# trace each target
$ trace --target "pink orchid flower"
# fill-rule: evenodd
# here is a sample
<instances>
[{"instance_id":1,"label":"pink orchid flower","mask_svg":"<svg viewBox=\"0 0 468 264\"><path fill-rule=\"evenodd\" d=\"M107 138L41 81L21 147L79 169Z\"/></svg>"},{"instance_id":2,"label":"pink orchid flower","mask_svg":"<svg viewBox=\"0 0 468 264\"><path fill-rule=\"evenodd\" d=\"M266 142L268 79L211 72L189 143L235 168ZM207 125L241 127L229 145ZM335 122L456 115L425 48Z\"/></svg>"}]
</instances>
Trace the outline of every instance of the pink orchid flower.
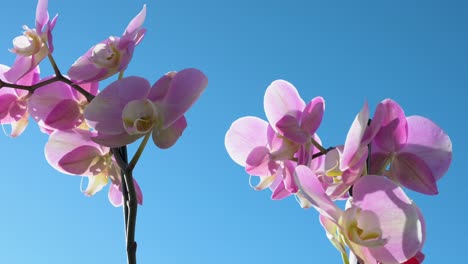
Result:
<instances>
[{"instance_id":1,"label":"pink orchid flower","mask_svg":"<svg viewBox=\"0 0 468 264\"><path fill-rule=\"evenodd\" d=\"M134 49L142 40L146 30L142 26L146 16L146 5L144 5L141 11L130 22L121 37L112 36L90 48L84 55L77 59L68 71L68 75L79 83L94 82L105 79L119 72L123 72L127 67L133 55Z\"/></svg>"},{"instance_id":2,"label":"pink orchid flower","mask_svg":"<svg viewBox=\"0 0 468 264\"><path fill-rule=\"evenodd\" d=\"M97 131L97 135L92 139L98 143L110 147L118 147L132 143L146 134L151 133L155 145L163 149L168 148L175 144L187 125L184 114L198 98L207 86L207 78L202 72L196 69L185 69L179 72L170 72L159 79L152 87L146 79L138 77L127 77L112 83L96 96L85 109L84 116L87 123L90 127Z\"/></svg>"},{"instance_id":3,"label":"pink orchid flower","mask_svg":"<svg viewBox=\"0 0 468 264\"><path fill-rule=\"evenodd\" d=\"M425 222L419 209L406 195L402 189L385 177L376 175L370 175L359 178L354 184L353 197L348 203L348 208L344 211L337 207L326 193L321 183L308 167L301 165L295 168L295 176L298 180L301 192L304 196L321 214L321 222L332 242L341 252L346 244L354 254L364 263L402 263L415 256L422 248L425 238Z\"/></svg>"},{"instance_id":4,"label":"pink orchid flower","mask_svg":"<svg viewBox=\"0 0 468 264\"><path fill-rule=\"evenodd\" d=\"M22 90L4 87L0 89L0 124L10 124L12 128L11 137L16 137L22 134L27 127L29 114L28 109L28 101L30 97L30 93L26 90ZM36 67L24 75L13 83L28 86L36 84L39 80L39 67ZM0 79L5 80L4 76L10 69L8 66L0 65Z\"/></svg>"},{"instance_id":5,"label":"pink orchid flower","mask_svg":"<svg viewBox=\"0 0 468 264\"><path fill-rule=\"evenodd\" d=\"M384 174L398 183L412 190L426 194L437 194L438 192L436 181L440 179L447 171L451 162L452 156L452 144L450 139L446 133L438 126L430 120L424 117L418 116L412 116L406 117L401 107L393 100L387 99L382 102L385 108L386 114L381 127L372 144L371 167L371 173Z\"/></svg>"},{"instance_id":6,"label":"pink orchid flower","mask_svg":"<svg viewBox=\"0 0 468 264\"><path fill-rule=\"evenodd\" d=\"M37 5L36 14L35 29L31 29L26 26L22 26L25 30L22 36L16 37L13 41L14 48L10 50L17 55L16 59L12 67L4 74L7 81L13 83L14 83L19 79L35 68L39 63L53 51L52 31L55 25L58 16L56 15L50 22L49 18L49 14L47 9L48 5L48 0L39 0Z\"/></svg>"},{"instance_id":7,"label":"pink orchid flower","mask_svg":"<svg viewBox=\"0 0 468 264\"><path fill-rule=\"evenodd\" d=\"M52 133L55 130L66 130L81 126L85 124L83 115L84 109L88 104L87 99L80 93L67 84L60 82L54 82L44 86L34 92L29 99L28 104L29 112L39 125L42 131L48 134ZM98 83L96 82L91 83L81 84L81 87L86 91L93 95L96 95L98 91Z\"/></svg>"},{"instance_id":8,"label":"pink orchid flower","mask_svg":"<svg viewBox=\"0 0 468 264\"><path fill-rule=\"evenodd\" d=\"M312 138L320 142L315 133L322 119L324 108L324 103L322 97L316 97L307 106L299 95L296 88L288 82L281 80L276 80L265 91L264 104L265 112L269 123L259 118L250 116L241 118L235 121L228 130L225 137L225 146L228 153L234 161L245 168L247 173L260 178L259 184L253 188L257 190L262 190L269 187L272 191L272 199L282 199L297 192L298 188L293 177L294 167L301 163L317 167L322 159L312 161L311 156L319 151L311 144ZM301 206L307 207L307 203L298 196Z\"/></svg>"},{"instance_id":9,"label":"pink orchid flower","mask_svg":"<svg viewBox=\"0 0 468 264\"><path fill-rule=\"evenodd\" d=\"M45 147L45 153L46 159L52 167L61 172L67 174L84 176L88 178L88 185L83 194L91 196L100 191L106 185L110 179L112 183L109 189L108 197L111 204L115 206L122 206L122 184L120 170L113 157L108 147L101 146L89 139L96 133L88 130L73 129L69 130L56 130L49 136L49 140ZM138 203L142 205L143 199L141 189L135 181Z\"/></svg>"},{"instance_id":10,"label":"pink orchid flower","mask_svg":"<svg viewBox=\"0 0 468 264\"><path fill-rule=\"evenodd\" d=\"M327 192L333 200L347 198L347 191L360 176L365 172L366 166L366 162L368 155L368 146L371 142L379 130L385 114L382 103L377 106L372 122L368 126L368 121L370 117L367 102L363 106L361 110L356 116L348 132L344 145L338 146L334 149L328 152L326 155L322 174L318 176L321 177Z\"/></svg>"},{"instance_id":11,"label":"pink orchid flower","mask_svg":"<svg viewBox=\"0 0 468 264\"><path fill-rule=\"evenodd\" d=\"M266 89L264 100L264 107L266 116L273 129L280 134L296 143L303 144L308 143L318 128L322 120L323 114L325 107L323 97L316 97L310 101L307 106L300 96L296 88L289 82L282 80L276 80Z\"/></svg>"}]
</instances>

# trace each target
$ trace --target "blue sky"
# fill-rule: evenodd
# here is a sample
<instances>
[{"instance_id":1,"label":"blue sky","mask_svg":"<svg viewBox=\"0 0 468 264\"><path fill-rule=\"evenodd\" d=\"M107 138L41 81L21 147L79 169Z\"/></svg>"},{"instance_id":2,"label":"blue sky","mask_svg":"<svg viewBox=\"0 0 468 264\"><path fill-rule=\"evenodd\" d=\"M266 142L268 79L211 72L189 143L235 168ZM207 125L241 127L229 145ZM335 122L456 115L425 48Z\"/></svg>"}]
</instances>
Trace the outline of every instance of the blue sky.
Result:
<instances>
[{"instance_id":1,"label":"blue sky","mask_svg":"<svg viewBox=\"0 0 468 264\"><path fill-rule=\"evenodd\" d=\"M55 58L63 72L91 46L111 35L120 35L131 18L139 12L143 4L147 4L146 37L136 50L126 74L142 76L153 82L166 72L191 67L200 68L209 78L209 87L187 115L189 126L175 147L163 151L149 144L135 171L145 197L144 205L139 209L137 227L138 263L224 263L341 263L340 256L327 240L314 210L301 210L293 198L271 202L269 191L257 192L248 187L248 174L228 157L224 147L224 134L236 118L248 115L263 117L263 96L266 88L274 79L285 79L295 84L305 101L319 95L326 99L326 113L318 133L327 147L342 144L352 120L366 99L372 109L382 99L391 98L400 103L407 115L421 115L430 118L444 129L452 139L454 157L449 171L439 182L439 196L424 196L409 191L410 196L420 207L427 221L426 264L455 263L464 258L467 217L463 192L468 183L463 167L468 157L465 124L468 112L466 99L468 84L468 2L451 0L429 1L311 1L239 0L235 1L203 0L113 1L107 0L49 1L50 14L60 13L54 34ZM80 178L59 174L46 163L43 152L47 138L33 123L22 136L16 139L0 136L2 168L2 216L0 220L0 253L3 263L70 263L125 263L125 251L122 210L108 204L106 190L89 199L80 193ZM35 0L18 0L2 3L2 21L0 28L0 64L11 64L15 57L8 52L13 38L20 34L22 25L34 26ZM43 62L42 73L46 76L52 73L48 64Z\"/></svg>"}]
</instances>

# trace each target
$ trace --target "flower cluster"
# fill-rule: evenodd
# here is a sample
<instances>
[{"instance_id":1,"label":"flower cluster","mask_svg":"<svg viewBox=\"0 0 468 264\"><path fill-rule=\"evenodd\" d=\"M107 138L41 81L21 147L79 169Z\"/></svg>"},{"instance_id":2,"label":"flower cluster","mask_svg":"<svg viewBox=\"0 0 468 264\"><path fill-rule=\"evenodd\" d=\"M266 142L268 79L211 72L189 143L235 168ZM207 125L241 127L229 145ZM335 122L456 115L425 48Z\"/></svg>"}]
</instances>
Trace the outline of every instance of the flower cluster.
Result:
<instances>
[{"instance_id":1,"label":"flower cluster","mask_svg":"<svg viewBox=\"0 0 468 264\"><path fill-rule=\"evenodd\" d=\"M452 146L450 138L433 121L421 116L406 116L402 108L394 100L386 99L379 103L371 120L366 102L352 123L343 145L325 149L316 132L322 122L325 106L324 98L316 97L306 104L292 84L283 80L276 80L266 89L264 100L264 109L268 122L253 116L242 117L232 123L225 137L225 146L231 158L245 169L248 174L259 178L259 182L254 188L259 191L268 188L272 191L272 199L281 199L294 194L303 208L314 207L319 213L319 220L332 244L339 250L347 263L349 258L352 263L421 263L425 256L421 253L426 235L424 218L418 207L404 192L403 187L422 193L433 195L438 193L437 182L447 171L452 158ZM346 208L342 209L334 203L338 200L346 200Z\"/></svg>"},{"instance_id":2,"label":"flower cluster","mask_svg":"<svg viewBox=\"0 0 468 264\"><path fill-rule=\"evenodd\" d=\"M110 203L117 207L123 204L123 174L128 168L119 163L114 150L132 143L142 137L146 139L151 135L156 146L163 149L173 146L186 128L187 124L184 114L198 98L207 86L207 79L201 71L191 68L165 74L152 86L145 78L133 76L122 77L131 60L135 49L144 37L146 31L143 25L146 15L146 6L130 21L121 37L112 36L93 46L70 67L67 76L62 75L52 56L54 50L52 32L57 20L57 15L50 21L47 0L39 0L36 12L35 28L31 29L24 25L24 35L14 38L12 51L17 56L13 66L0 65L0 124L12 126L10 137L17 137L26 129L30 117L36 121L41 131L48 135L49 139L45 147L45 156L51 166L62 173L82 176L88 178L88 185L83 191L84 195L92 196L110 182L108 195ZM54 76L40 76L39 65L45 58L49 59L55 71ZM117 74L119 78L99 92L99 82ZM138 203L142 204L143 196L140 187L134 182ZM139 157L146 141L143 142L135 156Z\"/></svg>"}]
</instances>

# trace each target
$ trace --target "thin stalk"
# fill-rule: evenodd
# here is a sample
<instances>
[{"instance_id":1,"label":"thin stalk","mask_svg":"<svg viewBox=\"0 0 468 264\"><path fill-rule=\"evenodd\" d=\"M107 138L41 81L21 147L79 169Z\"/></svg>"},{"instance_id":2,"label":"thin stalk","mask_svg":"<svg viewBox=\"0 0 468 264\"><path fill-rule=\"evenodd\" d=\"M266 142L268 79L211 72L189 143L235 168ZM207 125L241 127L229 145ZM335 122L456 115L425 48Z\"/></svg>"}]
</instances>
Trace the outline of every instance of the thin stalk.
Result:
<instances>
[{"instance_id":1,"label":"thin stalk","mask_svg":"<svg viewBox=\"0 0 468 264\"><path fill-rule=\"evenodd\" d=\"M149 138L151 134L152 133L147 133L144 137L144 139L143 139L129 164L128 163L127 169L132 170L136 165L144 150Z\"/></svg>"},{"instance_id":2,"label":"thin stalk","mask_svg":"<svg viewBox=\"0 0 468 264\"><path fill-rule=\"evenodd\" d=\"M311 138L311 142L316 148L320 150L321 153L326 154L327 152L328 151L313 138Z\"/></svg>"}]
</instances>

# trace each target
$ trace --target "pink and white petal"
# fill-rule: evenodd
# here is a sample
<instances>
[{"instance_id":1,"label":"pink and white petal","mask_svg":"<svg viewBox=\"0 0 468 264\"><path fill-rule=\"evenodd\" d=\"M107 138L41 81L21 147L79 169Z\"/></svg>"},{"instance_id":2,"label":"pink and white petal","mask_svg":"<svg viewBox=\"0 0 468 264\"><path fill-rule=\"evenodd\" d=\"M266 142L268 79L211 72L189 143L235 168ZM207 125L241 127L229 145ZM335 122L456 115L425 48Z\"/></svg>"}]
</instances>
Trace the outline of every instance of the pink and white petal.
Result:
<instances>
[{"instance_id":1,"label":"pink and white petal","mask_svg":"<svg viewBox=\"0 0 468 264\"><path fill-rule=\"evenodd\" d=\"M62 106L73 104L73 96L72 89L69 85L59 82L55 82L40 88L29 98L28 103L28 108L31 115L37 122L46 120L54 109L63 101L71 101ZM62 115L66 115L66 113L59 113L60 117ZM74 108L78 107L77 102L75 102L75 106ZM53 115L49 118L56 119Z\"/></svg>"},{"instance_id":2,"label":"pink and white petal","mask_svg":"<svg viewBox=\"0 0 468 264\"><path fill-rule=\"evenodd\" d=\"M176 74L175 70L167 73L157 80L152 86L148 96L148 99L154 102L158 102L162 100L166 95L170 89L172 80Z\"/></svg>"},{"instance_id":3,"label":"pink and white petal","mask_svg":"<svg viewBox=\"0 0 468 264\"><path fill-rule=\"evenodd\" d=\"M272 200L280 200L285 198L291 195L291 193L286 189L283 181L281 181L273 190L271 197Z\"/></svg>"},{"instance_id":4,"label":"pink and white petal","mask_svg":"<svg viewBox=\"0 0 468 264\"><path fill-rule=\"evenodd\" d=\"M264 100L264 107L265 113L269 122L276 131L277 122L286 115L290 115L298 119L305 106L305 102L303 100L300 96L296 88L290 83L284 80L276 80L271 83L267 89L265 93Z\"/></svg>"},{"instance_id":5,"label":"pink and white petal","mask_svg":"<svg viewBox=\"0 0 468 264\"><path fill-rule=\"evenodd\" d=\"M296 117L289 115L285 115L276 123L276 127L279 133L283 135L285 137L297 143L302 144L306 143L310 140L311 136L308 132L300 127L299 121Z\"/></svg>"},{"instance_id":6,"label":"pink and white petal","mask_svg":"<svg viewBox=\"0 0 468 264\"><path fill-rule=\"evenodd\" d=\"M303 111L301 115L301 128L306 131L311 135L315 134L321 123L325 109L325 100L321 97L316 97L310 101Z\"/></svg>"},{"instance_id":7,"label":"pink and white petal","mask_svg":"<svg viewBox=\"0 0 468 264\"><path fill-rule=\"evenodd\" d=\"M260 176L270 176L275 174L279 166L279 164L273 160L270 159L269 151L268 148L261 146L254 148L247 157L245 167L246 171L249 175Z\"/></svg>"},{"instance_id":8,"label":"pink and white petal","mask_svg":"<svg viewBox=\"0 0 468 264\"><path fill-rule=\"evenodd\" d=\"M1 89L0 90L0 123L3 124L9 123L13 121L10 115L10 109L12 105L16 103L17 99L17 98L14 93L13 89L7 88L3 88Z\"/></svg>"},{"instance_id":9,"label":"pink and white petal","mask_svg":"<svg viewBox=\"0 0 468 264\"><path fill-rule=\"evenodd\" d=\"M344 243L340 240L339 236L341 236L337 233L338 229L338 225L333 221L325 215L319 214L319 219L320 223L324 229L327 237L335 248L339 251L344 254L346 254L346 249ZM355 262L349 262L352 263L357 263Z\"/></svg>"},{"instance_id":10,"label":"pink and white petal","mask_svg":"<svg viewBox=\"0 0 468 264\"><path fill-rule=\"evenodd\" d=\"M42 28L43 30L44 25L46 25L49 20L48 5L48 0L39 0L37 5L36 12L36 19L35 23L36 29L40 35L42 32Z\"/></svg>"},{"instance_id":11,"label":"pink and white petal","mask_svg":"<svg viewBox=\"0 0 468 264\"><path fill-rule=\"evenodd\" d=\"M62 131L58 130L52 133L49 137L49 139L45 146L45 155L46 159L51 166L60 171L67 174L71 174L71 172L68 172L58 165L60 161L63 157L77 148L84 146L88 146L92 149L91 152L96 153L97 156L101 156L106 154L109 152L109 148L103 147L93 142L90 138L94 133L90 131L77 129Z\"/></svg>"},{"instance_id":12,"label":"pink and white petal","mask_svg":"<svg viewBox=\"0 0 468 264\"><path fill-rule=\"evenodd\" d=\"M111 184L109 189L108 196L109 202L115 207L117 207L122 206L123 202L123 196L122 192L119 187L119 186L115 184Z\"/></svg>"},{"instance_id":13,"label":"pink and white petal","mask_svg":"<svg viewBox=\"0 0 468 264\"><path fill-rule=\"evenodd\" d=\"M139 138L143 136L142 134L130 135L126 132L125 131L119 134L103 134L98 132L96 135L91 138L95 143L111 148L115 148L127 145L132 143L139 139Z\"/></svg>"},{"instance_id":14,"label":"pink and white petal","mask_svg":"<svg viewBox=\"0 0 468 264\"><path fill-rule=\"evenodd\" d=\"M37 66L27 73L16 82L16 83L21 85L30 86L35 84L39 82L40 78L40 71L39 66ZM20 96L24 96L28 94L29 92L25 90L16 90L19 97Z\"/></svg>"},{"instance_id":15,"label":"pink and white petal","mask_svg":"<svg viewBox=\"0 0 468 264\"><path fill-rule=\"evenodd\" d=\"M356 116L348 132L345 142L341 157L340 165L340 169L344 170L349 167L355 158L357 152L362 146L361 142L366 130L369 117L369 111L367 102L366 101L360 112Z\"/></svg>"},{"instance_id":16,"label":"pink and white petal","mask_svg":"<svg viewBox=\"0 0 468 264\"><path fill-rule=\"evenodd\" d=\"M377 106L373 117L370 124L367 127L363 136L361 140L361 145L366 145L370 144L372 140L373 140L380 129L385 118L386 110L385 106L382 102L377 105Z\"/></svg>"},{"instance_id":17,"label":"pink and white petal","mask_svg":"<svg viewBox=\"0 0 468 264\"><path fill-rule=\"evenodd\" d=\"M376 175L369 175L359 179L354 185L353 190L353 205L364 211L372 212L377 219L379 224L382 238L387 242L382 246L369 247L361 248L364 254L355 253L366 261L380 261L384 263L402 263L415 255L422 248L425 237L425 224L419 210L406 195L403 190L394 183L385 177Z\"/></svg>"},{"instance_id":18,"label":"pink and white petal","mask_svg":"<svg viewBox=\"0 0 468 264\"><path fill-rule=\"evenodd\" d=\"M143 205L143 194L141 189L139 185L135 179L133 180L136 194L137 198L137 203L141 205Z\"/></svg>"},{"instance_id":19,"label":"pink and white petal","mask_svg":"<svg viewBox=\"0 0 468 264\"><path fill-rule=\"evenodd\" d=\"M429 166L426 162L413 153L399 153L394 159L391 165L390 169L391 177L396 180L401 184L406 187L412 190L422 193L432 195L438 194L438 190L435 178Z\"/></svg>"},{"instance_id":20,"label":"pink and white petal","mask_svg":"<svg viewBox=\"0 0 468 264\"><path fill-rule=\"evenodd\" d=\"M71 79L75 80L77 84L88 82L92 82L97 81L102 79L109 73L109 69L105 68L98 67L96 64L91 61L91 55L92 51L95 47L94 45L91 49L76 61L73 64L70 68L67 74Z\"/></svg>"},{"instance_id":21,"label":"pink and white petal","mask_svg":"<svg viewBox=\"0 0 468 264\"><path fill-rule=\"evenodd\" d=\"M21 78L24 76L34 68L39 62L37 62L34 56L17 56L15 61L13 65L8 71L4 73L4 77L6 81L11 83L15 83Z\"/></svg>"},{"instance_id":22,"label":"pink and white petal","mask_svg":"<svg viewBox=\"0 0 468 264\"><path fill-rule=\"evenodd\" d=\"M168 127L164 129L160 128L161 129L154 129L152 133L153 143L154 141L155 145L162 149L166 149L174 145L178 139L180 137L187 126L187 122L184 116L181 116L178 120L173 123Z\"/></svg>"},{"instance_id":23,"label":"pink and white petal","mask_svg":"<svg viewBox=\"0 0 468 264\"><path fill-rule=\"evenodd\" d=\"M417 156L425 162L429 167L435 179L438 180L446 173L450 165L452 158L452 143L449 136L436 124L427 118L419 116L412 116L407 117L408 125L408 138L407 145L400 151L411 153Z\"/></svg>"},{"instance_id":24,"label":"pink and white petal","mask_svg":"<svg viewBox=\"0 0 468 264\"><path fill-rule=\"evenodd\" d=\"M284 161L283 178L284 185L286 190L291 193L294 194L298 192L298 186L297 184L294 176L296 164L294 162L290 161Z\"/></svg>"},{"instance_id":25,"label":"pink and white petal","mask_svg":"<svg viewBox=\"0 0 468 264\"><path fill-rule=\"evenodd\" d=\"M88 125L98 131L102 135L118 135L125 132L122 119L122 111L127 103L133 100L145 99L150 89L150 84L146 79L134 76L121 79L114 82L109 85L90 102L85 109L84 116Z\"/></svg>"},{"instance_id":26,"label":"pink and white petal","mask_svg":"<svg viewBox=\"0 0 468 264\"><path fill-rule=\"evenodd\" d=\"M407 143L408 131L408 126L404 111L396 102L390 99L385 99L382 103L385 108L385 117L382 123L382 125L374 140L378 146L382 149L387 152L396 152L400 150Z\"/></svg>"},{"instance_id":27,"label":"pink and white petal","mask_svg":"<svg viewBox=\"0 0 468 264\"><path fill-rule=\"evenodd\" d=\"M84 121L81 111L77 101L68 99L67 100L63 100L56 105L50 112L44 120L44 124L52 128L60 130L65 130L74 128L80 125Z\"/></svg>"},{"instance_id":28,"label":"pink and white petal","mask_svg":"<svg viewBox=\"0 0 468 264\"><path fill-rule=\"evenodd\" d=\"M91 146L83 145L85 146L80 146L67 153L66 152L58 162L57 165L59 167L69 174L78 175L94 176L100 173L106 169L106 165L100 158L100 150L92 146Z\"/></svg>"},{"instance_id":29,"label":"pink and white petal","mask_svg":"<svg viewBox=\"0 0 468 264\"><path fill-rule=\"evenodd\" d=\"M123 34L123 38L124 37L128 35L132 36L132 40L138 32L139 30L142 26L145 20L146 16L146 5L143 5L143 7L141 11L130 21L125 30Z\"/></svg>"},{"instance_id":30,"label":"pink and white petal","mask_svg":"<svg viewBox=\"0 0 468 264\"><path fill-rule=\"evenodd\" d=\"M208 79L199 69L190 68L177 72L173 77L169 88L163 99L156 104L161 107L162 125L165 129L178 119L194 104L206 87L208 83Z\"/></svg>"},{"instance_id":31,"label":"pink and white petal","mask_svg":"<svg viewBox=\"0 0 468 264\"><path fill-rule=\"evenodd\" d=\"M259 118L251 116L245 116L234 121L225 136L225 146L228 153L233 160L238 164L245 167L247 165L246 161L252 150L257 147L264 147L268 144L267 140L268 128L269 126L267 122Z\"/></svg>"},{"instance_id":32,"label":"pink and white petal","mask_svg":"<svg viewBox=\"0 0 468 264\"><path fill-rule=\"evenodd\" d=\"M295 170L295 178L296 176L298 181L297 183L302 194L319 212L332 220L337 223L339 218L343 211L337 207L329 197L326 193L321 183L316 175L307 167L303 165L298 165Z\"/></svg>"}]
</instances>

